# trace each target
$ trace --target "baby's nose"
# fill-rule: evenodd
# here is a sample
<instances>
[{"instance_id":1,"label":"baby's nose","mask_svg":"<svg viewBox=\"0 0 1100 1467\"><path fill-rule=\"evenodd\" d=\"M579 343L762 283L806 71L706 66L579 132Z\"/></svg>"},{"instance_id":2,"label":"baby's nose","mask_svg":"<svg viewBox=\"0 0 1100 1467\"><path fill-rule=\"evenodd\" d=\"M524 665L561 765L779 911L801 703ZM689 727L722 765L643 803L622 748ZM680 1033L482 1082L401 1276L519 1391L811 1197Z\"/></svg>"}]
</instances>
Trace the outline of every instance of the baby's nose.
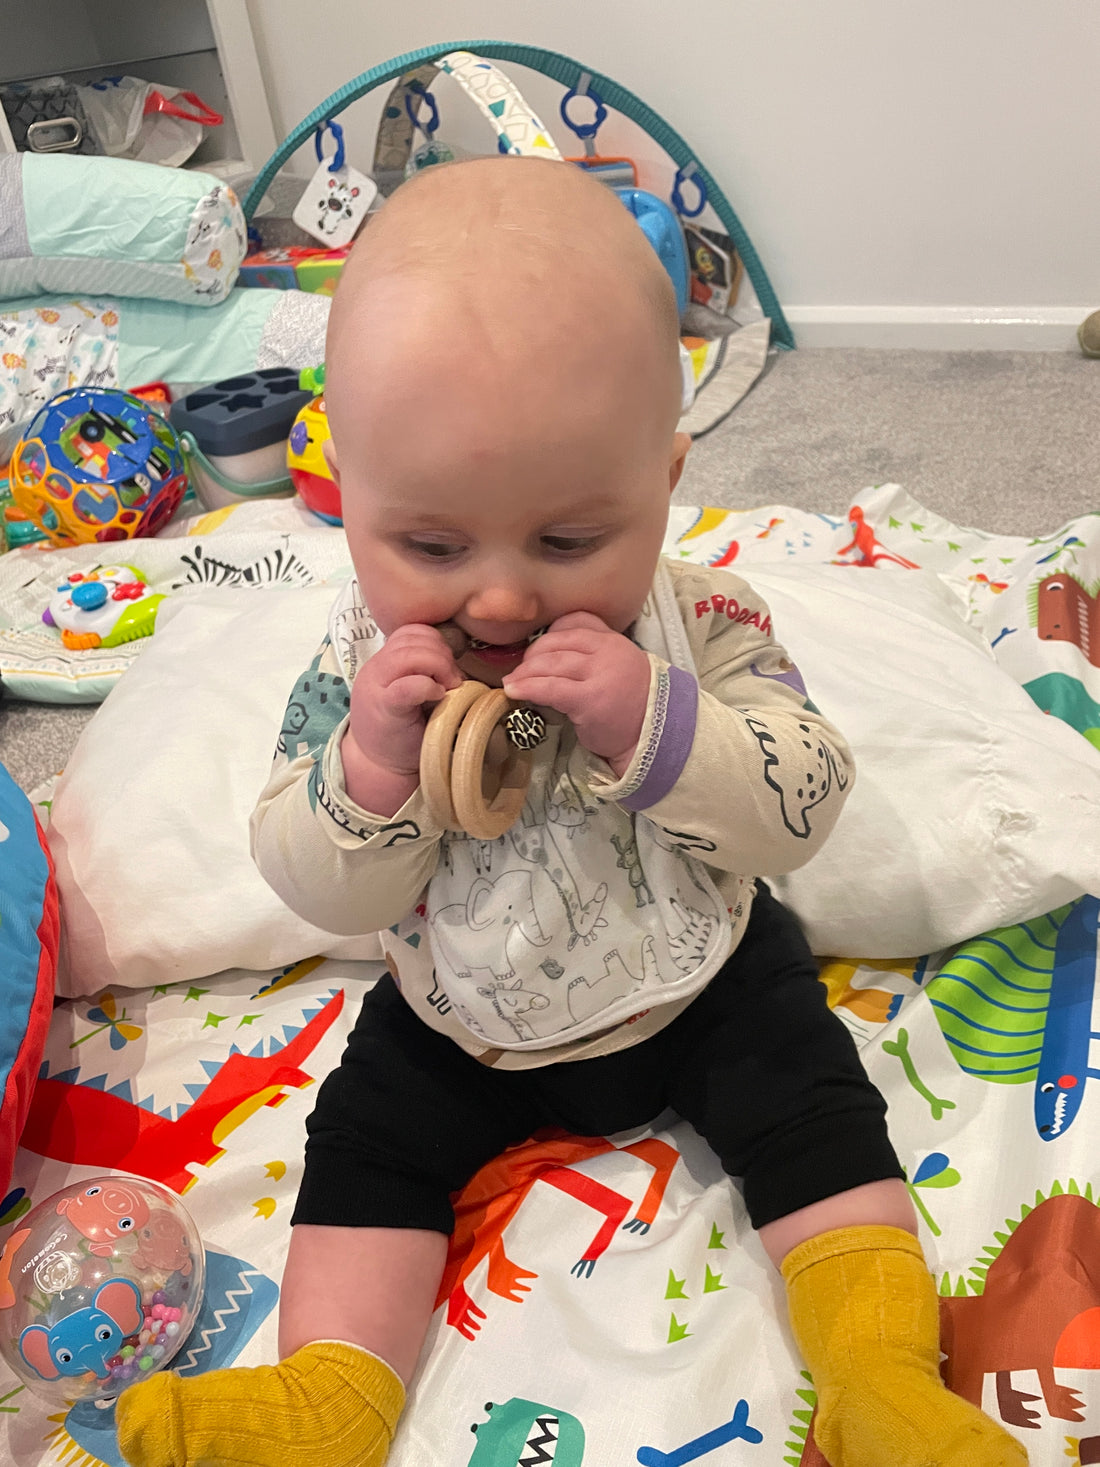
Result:
<instances>
[{"instance_id":1,"label":"baby's nose","mask_svg":"<svg viewBox=\"0 0 1100 1467\"><path fill-rule=\"evenodd\" d=\"M471 619L481 622L504 623L528 623L537 620L539 603L537 595L531 586L520 581L502 580L492 581L479 586L468 599L466 608L467 614Z\"/></svg>"}]
</instances>

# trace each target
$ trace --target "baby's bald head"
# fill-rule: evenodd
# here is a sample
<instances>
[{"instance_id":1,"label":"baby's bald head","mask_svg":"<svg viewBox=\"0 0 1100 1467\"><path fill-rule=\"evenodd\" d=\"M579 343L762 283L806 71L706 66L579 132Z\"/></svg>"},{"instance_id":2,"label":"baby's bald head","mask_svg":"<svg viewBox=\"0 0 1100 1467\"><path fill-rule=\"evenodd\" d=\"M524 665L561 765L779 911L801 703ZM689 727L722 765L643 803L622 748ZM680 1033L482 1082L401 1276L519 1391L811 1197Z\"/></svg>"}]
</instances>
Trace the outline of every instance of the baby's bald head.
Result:
<instances>
[{"instance_id":1,"label":"baby's bald head","mask_svg":"<svg viewBox=\"0 0 1100 1467\"><path fill-rule=\"evenodd\" d=\"M427 394L433 410L469 431L483 418L485 432L507 436L535 417L550 431L602 417L603 432L625 429L671 440L679 413L680 381L677 308L669 277L639 226L618 198L576 166L533 159L487 158L429 168L399 188L368 226L346 264L332 307L328 336L326 398L336 449L345 467L349 450L378 452L380 434L403 406Z\"/></svg>"}]
</instances>

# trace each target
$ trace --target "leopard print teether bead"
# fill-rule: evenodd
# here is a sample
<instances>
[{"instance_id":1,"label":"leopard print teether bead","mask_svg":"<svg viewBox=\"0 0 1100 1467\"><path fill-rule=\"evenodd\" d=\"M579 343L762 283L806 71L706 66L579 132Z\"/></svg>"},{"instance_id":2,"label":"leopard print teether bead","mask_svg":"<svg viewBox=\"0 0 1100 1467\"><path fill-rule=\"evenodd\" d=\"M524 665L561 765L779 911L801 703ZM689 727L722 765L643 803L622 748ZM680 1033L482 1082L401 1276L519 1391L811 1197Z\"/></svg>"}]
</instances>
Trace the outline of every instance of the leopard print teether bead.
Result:
<instances>
[{"instance_id":1,"label":"leopard print teether bead","mask_svg":"<svg viewBox=\"0 0 1100 1467\"><path fill-rule=\"evenodd\" d=\"M503 726L509 740L513 746L522 750L532 750L542 743L546 736L546 724L544 718L533 708L524 706L512 710L503 721Z\"/></svg>"}]
</instances>

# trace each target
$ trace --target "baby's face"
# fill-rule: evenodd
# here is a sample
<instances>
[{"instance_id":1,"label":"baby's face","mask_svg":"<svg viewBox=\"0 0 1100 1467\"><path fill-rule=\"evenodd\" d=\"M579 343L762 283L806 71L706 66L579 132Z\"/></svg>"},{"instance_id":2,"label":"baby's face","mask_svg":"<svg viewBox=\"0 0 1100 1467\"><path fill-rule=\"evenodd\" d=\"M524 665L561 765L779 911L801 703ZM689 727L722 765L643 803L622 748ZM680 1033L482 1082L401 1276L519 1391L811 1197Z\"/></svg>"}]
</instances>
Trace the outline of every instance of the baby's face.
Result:
<instances>
[{"instance_id":1,"label":"baby's face","mask_svg":"<svg viewBox=\"0 0 1100 1467\"><path fill-rule=\"evenodd\" d=\"M689 440L676 433L679 391L674 298L663 269L632 217L602 186L566 164L492 158L431 169L394 193L346 265L330 318L326 399L350 551L365 599L384 634L410 623L456 623L471 641L459 664L470 675L495 684L517 666L532 638L565 614L586 610L623 632L637 619L648 593L666 526L668 503Z\"/></svg>"},{"instance_id":2,"label":"baby's face","mask_svg":"<svg viewBox=\"0 0 1100 1467\"><path fill-rule=\"evenodd\" d=\"M559 617L580 610L594 613L616 631L626 631L639 615L652 579L666 527L670 488L677 478L687 440L671 434L658 439L627 400L594 412L582 383L549 385L549 402L539 394L510 396L510 410L498 406L484 384L470 383L390 404L367 434L337 445L346 531L360 584L373 616L386 634L407 623L456 623L471 641L459 664L468 675L494 685L519 664L529 642Z\"/></svg>"}]
</instances>

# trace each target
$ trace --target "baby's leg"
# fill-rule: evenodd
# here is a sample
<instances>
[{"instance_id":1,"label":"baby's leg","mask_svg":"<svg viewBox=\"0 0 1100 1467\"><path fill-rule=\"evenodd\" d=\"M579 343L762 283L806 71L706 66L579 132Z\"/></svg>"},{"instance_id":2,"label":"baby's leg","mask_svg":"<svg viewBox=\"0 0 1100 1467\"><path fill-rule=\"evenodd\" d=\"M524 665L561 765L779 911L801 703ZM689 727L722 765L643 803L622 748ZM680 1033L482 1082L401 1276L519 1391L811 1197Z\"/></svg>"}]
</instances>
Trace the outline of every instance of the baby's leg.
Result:
<instances>
[{"instance_id":1,"label":"baby's leg","mask_svg":"<svg viewBox=\"0 0 1100 1467\"><path fill-rule=\"evenodd\" d=\"M901 1180L881 1180L820 1201L760 1228L760 1240L786 1281L790 1319L797 1344L811 1371L818 1398L815 1438L832 1467L1021 1467L1028 1460L1024 1447L974 1405L947 1390L940 1375L938 1291L924 1261L907 1192Z\"/></svg>"},{"instance_id":2,"label":"baby's leg","mask_svg":"<svg viewBox=\"0 0 1100 1467\"><path fill-rule=\"evenodd\" d=\"M448 1238L441 1232L408 1228L351 1228L299 1224L293 1229L283 1278L279 1318L279 1356L283 1360L314 1340L337 1339L352 1343L385 1360L407 1386L415 1369L434 1307L447 1254Z\"/></svg>"},{"instance_id":3,"label":"baby's leg","mask_svg":"<svg viewBox=\"0 0 1100 1467\"><path fill-rule=\"evenodd\" d=\"M902 1171L886 1132L884 1102L863 1071L854 1043L841 1022L829 1012L815 962L794 919L765 889L757 896L743 941L711 984L678 1021L688 1037L670 1089L670 1102L710 1142L730 1176L741 1177L749 1216L786 1281L792 1325L819 1397L815 1436L832 1467L1020 1467L1027 1459L1024 1448L972 1404L948 1392L939 1375L938 1297L923 1258Z\"/></svg>"},{"instance_id":4,"label":"baby's leg","mask_svg":"<svg viewBox=\"0 0 1100 1467\"><path fill-rule=\"evenodd\" d=\"M500 1078L418 1020L386 977L367 997L339 1067L325 1079L307 1126L309 1138L282 1289L278 1366L223 1370L181 1380L165 1372L129 1389L117 1404L120 1445L132 1467L377 1467L385 1460L437 1297L454 1220L450 1199L482 1165L538 1127L538 1116L519 1093L500 1094Z\"/></svg>"},{"instance_id":5,"label":"baby's leg","mask_svg":"<svg viewBox=\"0 0 1100 1467\"><path fill-rule=\"evenodd\" d=\"M120 1446L128 1460L143 1467L193 1467L210 1462L269 1467L380 1467L386 1458L432 1312L446 1257L447 1237L438 1231L390 1228L357 1228L301 1225L294 1227L283 1281L279 1325L280 1365L227 1369L183 1379L164 1372L121 1397L117 1409Z\"/></svg>"}]
</instances>

